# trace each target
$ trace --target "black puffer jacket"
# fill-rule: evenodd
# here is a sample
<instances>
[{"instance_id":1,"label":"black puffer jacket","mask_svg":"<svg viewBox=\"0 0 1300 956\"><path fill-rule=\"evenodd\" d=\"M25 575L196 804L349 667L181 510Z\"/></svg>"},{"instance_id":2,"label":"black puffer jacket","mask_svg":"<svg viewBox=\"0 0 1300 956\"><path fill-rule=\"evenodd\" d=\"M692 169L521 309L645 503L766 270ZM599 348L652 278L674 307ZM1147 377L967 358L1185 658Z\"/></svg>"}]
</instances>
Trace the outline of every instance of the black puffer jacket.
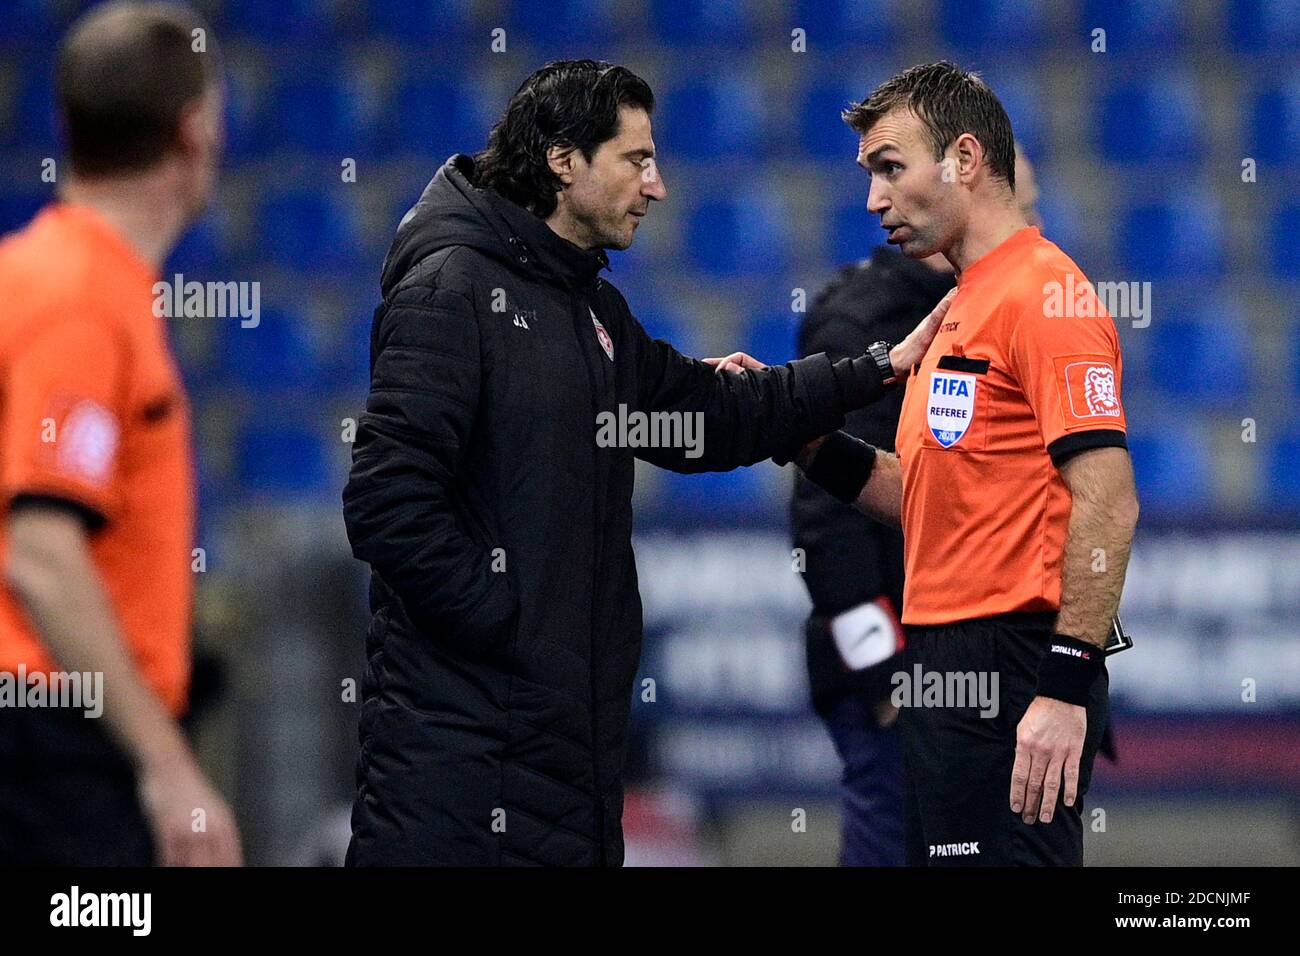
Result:
<instances>
[{"instance_id":1,"label":"black puffer jacket","mask_svg":"<svg viewBox=\"0 0 1300 956\"><path fill-rule=\"evenodd\" d=\"M724 375L648 337L617 290L597 275L607 260L558 238L540 219L490 191L472 187L473 161L458 155L442 167L401 225L386 260L371 342L371 387L342 500L353 554L372 565L371 611L360 723L361 743L350 864L620 864L623 860L621 767L643 624L631 538L634 455L679 471L725 470L787 452L841 425L843 414L879 394L879 376L866 358L832 363L823 355L745 376ZM597 447L597 414L627 411L701 411L706 419L702 457L688 458L685 450Z\"/></svg>"},{"instance_id":2,"label":"black puffer jacket","mask_svg":"<svg viewBox=\"0 0 1300 956\"><path fill-rule=\"evenodd\" d=\"M845 505L801 475L796 478L791 510L794 546L804 549L807 565L802 577L814 605L806 629L810 689L815 710L826 715L845 694L862 693L869 702L887 698L893 689L889 679L899 666L895 657L862 672L850 673L844 669L829 630L829 618L883 595L889 597L897 614L901 614L904 575L902 531L878 523L853 507ZM956 282L951 274L939 272L886 246L876 249L870 259L846 268L817 296L799 328L799 355L825 353L833 360L858 354L879 339L896 343L906 337ZM843 430L876 446L893 452L904 393L900 388L879 401L848 416Z\"/></svg>"}]
</instances>

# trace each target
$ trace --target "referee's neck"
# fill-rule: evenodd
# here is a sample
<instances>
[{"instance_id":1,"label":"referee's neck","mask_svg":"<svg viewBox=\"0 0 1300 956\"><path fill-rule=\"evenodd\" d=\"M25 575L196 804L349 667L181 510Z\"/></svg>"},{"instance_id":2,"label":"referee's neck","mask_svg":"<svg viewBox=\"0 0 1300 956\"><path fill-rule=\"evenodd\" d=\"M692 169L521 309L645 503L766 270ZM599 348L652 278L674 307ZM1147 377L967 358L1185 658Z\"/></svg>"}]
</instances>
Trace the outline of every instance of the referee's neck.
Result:
<instances>
[{"instance_id":1,"label":"referee's neck","mask_svg":"<svg viewBox=\"0 0 1300 956\"><path fill-rule=\"evenodd\" d=\"M1014 205L1005 206L1000 204L992 207L973 207L965 228L945 254L958 276L969 266L999 246L1028 225L1019 209Z\"/></svg>"}]
</instances>

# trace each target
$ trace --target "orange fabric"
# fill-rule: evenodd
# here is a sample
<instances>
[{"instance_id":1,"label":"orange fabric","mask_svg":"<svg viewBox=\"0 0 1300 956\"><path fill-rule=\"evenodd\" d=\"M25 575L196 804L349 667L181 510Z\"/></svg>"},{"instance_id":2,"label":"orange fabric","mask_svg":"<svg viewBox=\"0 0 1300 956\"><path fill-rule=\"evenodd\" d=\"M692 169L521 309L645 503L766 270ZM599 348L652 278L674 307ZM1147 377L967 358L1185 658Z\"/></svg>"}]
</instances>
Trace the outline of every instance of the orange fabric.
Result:
<instances>
[{"instance_id":1,"label":"orange fabric","mask_svg":"<svg viewBox=\"0 0 1300 956\"><path fill-rule=\"evenodd\" d=\"M44 210L26 227L0 241L0 557L7 549L8 514L14 498L23 495L53 496L81 504L102 516L106 524L91 534L91 555L109 596L125 641L144 678L174 715L184 713L189 683L194 499L188 404L168 344L165 320L153 314L155 271L94 210L57 202ZM13 592L0 586L0 670L13 672L22 664L28 672L58 670Z\"/></svg>"},{"instance_id":2,"label":"orange fabric","mask_svg":"<svg viewBox=\"0 0 1300 956\"><path fill-rule=\"evenodd\" d=\"M903 620L906 624L935 625L1008 612L1059 610L1062 559L1070 511L1070 494L1046 447L1065 436L1090 430L1127 430L1120 395L1122 368L1116 326L1074 262L1033 227L1022 229L966 269L958 280L958 294L916 374L909 377L897 435L903 482L902 525L905 543L906 578ZM1048 302L1052 283L1060 283L1065 314Z\"/></svg>"}]
</instances>

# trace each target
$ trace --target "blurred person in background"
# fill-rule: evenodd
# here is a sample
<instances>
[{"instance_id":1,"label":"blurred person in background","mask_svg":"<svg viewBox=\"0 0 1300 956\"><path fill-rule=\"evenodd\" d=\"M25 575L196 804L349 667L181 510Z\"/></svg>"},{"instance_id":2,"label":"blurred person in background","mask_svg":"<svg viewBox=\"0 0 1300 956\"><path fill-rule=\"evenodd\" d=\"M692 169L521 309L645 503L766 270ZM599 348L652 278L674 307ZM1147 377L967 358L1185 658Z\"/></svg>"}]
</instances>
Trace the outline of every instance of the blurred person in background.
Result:
<instances>
[{"instance_id":1,"label":"blurred person in background","mask_svg":"<svg viewBox=\"0 0 1300 956\"><path fill-rule=\"evenodd\" d=\"M0 542L6 587L0 591L0 669L23 694L27 681L52 682L60 672L94 675L102 689L102 721L67 707L0 707L0 862L10 864L103 865L237 865L242 854L232 813L200 769L177 722L188 706L195 495L188 405L155 301L155 285L170 249L206 205L215 185L222 140L222 83L214 39L191 10L170 4L123 2L96 7L72 26L58 51L57 89L67 152L58 198L0 246Z\"/></svg>"},{"instance_id":2,"label":"blurred person in background","mask_svg":"<svg viewBox=\"0 0 1300 956\"><path fill-rule=\"evenodd\" d=\"M648 336L617 289L600 276L608 249L627 249L652 202L666 198L651 133L652 91L644 81L622 67L585 60L549 63L523 82L478 156L453 155L401 223L384 264L371 344L371 386L342 503L352 551L373 570L350 865L622 865L623 760L634 678L640 655L642 616L631 538L634 459L682 472L725 470L788 454L882 393L885 377L905 376L932 336L939 315L929 318L891 354L861 354L834 362L822 354L748 376L729 376ZM599 423L649 414L699 424L698 441L647 442L598 434Z\"/></svg>"},{"instance_id":3,"label":"blurred person in background","mask_svg":"<svg viewBox=\"0 0 1300 956\"><path fill-rule=\"evenodd\" d=\"M891 676L901 665L905 636L899 616L902 607L904 571L902 531L876 521L836 499L797 472L791 507L793 544L807 556L802 579L814 604L804 630L812 705L826 725L844 765L841 786L842 833L840 863L846 866L924 865L924 851L913 809L906 799L902 743L896 723L897 709L890 703ZM798 355L824 352L834 360L859 353L877 340L900 341L954 286L952 267L940 253L915 261L884 245L866 259L845 268L817 297L798 328ZM893 452L903 394L899 391L847 417L842 431ZM1027 223L1040 225L1036 204L1038 194L1031 165L1018 145L1016 159L1016 197Z\"/></svg>"}]
</instances>

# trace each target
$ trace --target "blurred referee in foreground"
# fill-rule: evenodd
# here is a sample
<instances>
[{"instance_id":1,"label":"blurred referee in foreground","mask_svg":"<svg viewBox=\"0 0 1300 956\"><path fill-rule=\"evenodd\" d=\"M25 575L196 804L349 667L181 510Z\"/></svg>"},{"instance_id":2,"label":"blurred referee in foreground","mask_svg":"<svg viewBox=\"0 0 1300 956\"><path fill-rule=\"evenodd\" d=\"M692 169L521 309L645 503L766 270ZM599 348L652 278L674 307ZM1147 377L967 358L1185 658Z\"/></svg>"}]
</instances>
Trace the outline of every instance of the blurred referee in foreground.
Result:
<instances>
[{"instance_id":1,"label":"blurred referee in foreground","mask_svg":"<svg viewBox=\"0 0 1300 956\"><path fill-rule=\"evenodd\" d=\"M924 855L914 809L905 798L903 748L889 678L902 665L903 629L899 619L903 597L904 563L901 531L875 521L836 499L800 474L796 479L791 511L793 542L807 557L803 579L814 605L805 630L810 689L814 708L825 723L844 765L841 786L842 834L840 864L847 866L924 865ZM823 352L834 358L857 354L877 341L896 341L909 332L954 285L952 267L940 253L915 261L883 245L868 258L847 267L818 296L799 327L798 349L801 356ZM848 416L843 431L888 451L893 451L903 395L899 392ZM1018 146L1016 156L1016 198L1027 223L1040 225L1033 168Z\"/></svg>"},{"instance_id":2,"label":"blurred referee in foreground","mask_svg":"<svg viewBox=\"0 0 1300 956\"><path fill-rule=\"evenodd\" d=\"M1118 604L1138 511L1120 398L1122 368L1114 323L1088 286L1062 310L1058 290L1086 282L1079 267L1027 222L1017 203L1012 128L1004 109L982 79L943 62L897 74L844 116L860 137L858 161L872 175L868 206L904 255L915 260L941 253L958 274L957 296L905 392L894 456L839 432L806 448L798 461L810 479L879 520L903 527L906 573L902 619L908 630L903 675L937 675L951 688L956 677L999 680L993 712L955 694L937 706L913 691L900 713L909 773L913 778L928 862L934 865L1079 865L1083 850L1081 804L1109 713L1103 649Z\"/></svg>"},{"instance_id":3,"label":"blurred referee in foreground","mask_svg":"<svg viewBox=\"0 0 1300 956\"><path fill-rule=\"evenodd\" d=\"M171 248L204 207L214 186L221 143L221 84L213 37L186 8L153 3L114 3L97 8L73 25L58 54L58 95L68 155L59 176L60 198L0 245L0 549L7 588L0 589L0 672L21 695L62 670L100 676L102 716L69 707L0 705L0 864L95 865L238 864L242 855L231 812L196 764L177 722L186 709L189 683L194 492L188 405L167 341L166 321L154 312L154 285ZM195 51L199 29L206 52Z\"/></svg>"}]
</instances>

